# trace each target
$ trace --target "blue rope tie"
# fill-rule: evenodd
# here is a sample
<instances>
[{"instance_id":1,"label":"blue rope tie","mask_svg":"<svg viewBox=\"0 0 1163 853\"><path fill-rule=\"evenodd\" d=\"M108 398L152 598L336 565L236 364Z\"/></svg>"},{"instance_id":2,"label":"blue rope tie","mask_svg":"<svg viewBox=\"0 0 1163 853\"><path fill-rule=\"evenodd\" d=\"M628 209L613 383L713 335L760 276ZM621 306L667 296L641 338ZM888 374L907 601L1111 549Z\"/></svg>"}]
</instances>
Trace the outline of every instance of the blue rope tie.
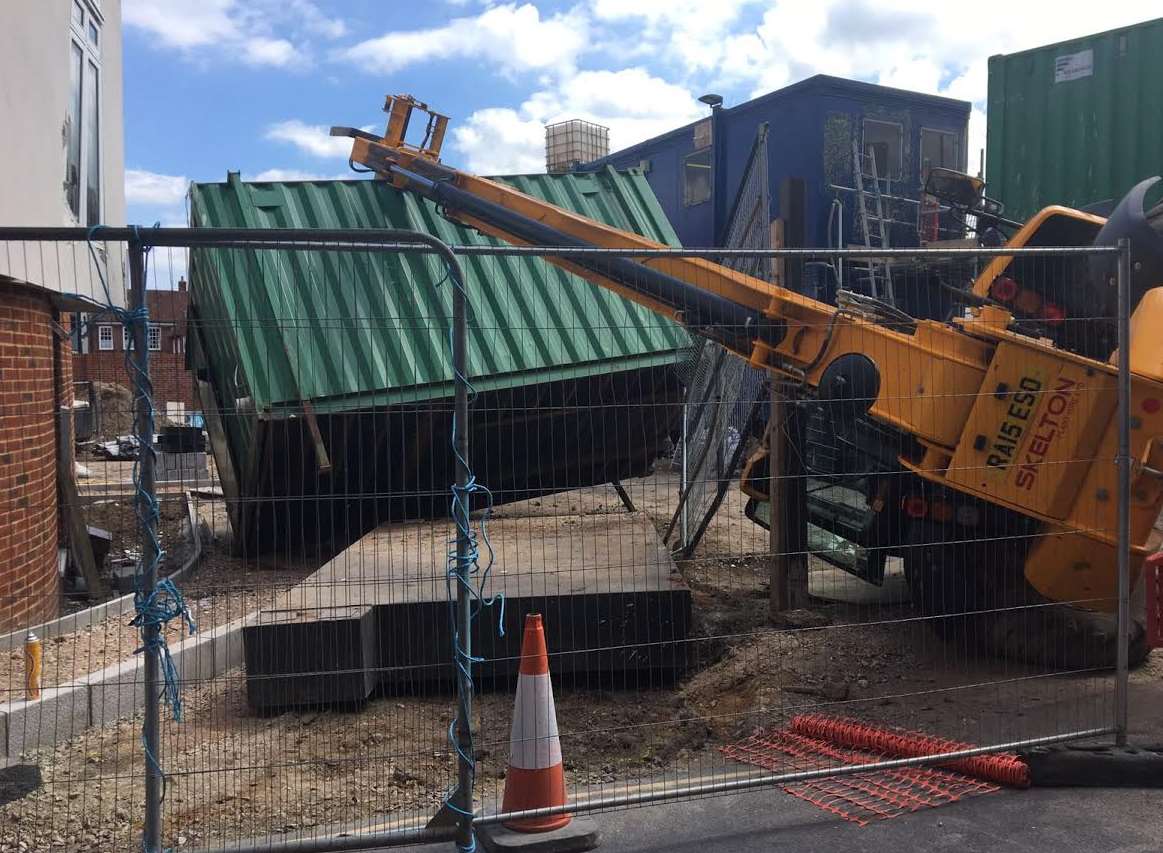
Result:
<instances>
[{"instance_id":1,"label":"blue rope tie","mask_svg":"<svg viewBox=\"0 0 1163 853\"><path fill-rule=\"evenodd\" d=\"M190 635L196 634L196 626L180 591L169 578L162 578L151 593L145 594L140 589L136 591L134 601L136 614L129 624L141 630L143 645L134 650L135 654L152 650L159 654L164 682L164 697L171 708L174 720L180 722L182 710L178 672L162 632L165 625L174 618L182 618ZM156 626L158 631L147 637L147 628Z\"/></svg>"},{"instance_id":2,"label":"blue rope tie","mask_svg":"<svg viewBox=\"0 0 1163 853\"><path fill-rule=\"evenodd\" d=\"M488 521L492 512L494 500L491 491L477 481L468 460L463 457L457 446L460 426L453 412L451 442L455 461L469 473L465 485L453 484L450 488L451 497L450 510L457 536L449 543L446 567L446 586L453 643L454 664L464 695L472 695L473 688L472 664L483 662L485 658L469 654L460 632L454 590L466 589L470 598L470 624L485 607L498 606L497 626L498 636L504 637L504 595L501 591L486 597L485 590L496 555L488 535ZM475 779L476 765L470 720L467 752L462 748L456 735L456 721L455 717L448 727L449 743L460 761L468 766L470 779ZM471 819L476 816L470 803L467 811L454 802L460 793L459 782L445 796L444 805L453 812ZM471 520L473 495L483 496L485 504L481 519L479 539ZM467 388L470 407L477 393L468 378L453 363L454 382ZM470 831L469 844L456 843L459 853L475 853L478 845L474 833ZM469 543L464 556L458 555L457 542L463 539ZM437 287L453 277L450 264ZM454 328L449 329L449 350L454 353ZM454 280L454 286L463 294L467 305L467 296L461 283ZM458 715L467 719L466 708L462 706ZM481 542L486 554L483 566L481 562Z\"/></svg>"},{"instance_id":3,"label":"blue rope tie","mask_svg":"<svg viewBox=\"0 0 1163 853\"><path fill-rule=\"evenodd\" d=\"M125 353L125 366L133 388L135 406L144 402L144 442L140 442L132 474L135 493L135 512L140 529L148 539L152 555L147 565L144 553L136 566L134 599L135 615L129 625L138 628L143 642L133 653L158 654L163 681L163 698L171 709L175 721L181 721L182 711L179 674L164 636L164 626L174 618L182 618L190 635L196 633L196 626L181 593L169 578L159 580L148 594L142 588L147 573L156 572L165 554L157 534L160 506L155 494L146 491L141 484L140 464L144 454L156 455L152 442L154 422L153 388L148 366L149 352L146 342L141 366L134 360L128 348ZM131 310L115 305L93 242L101 225L93 225L87 231L88 248L105 297L104 312L120 322L128 332L130 341L138 340L137 330L141 329L140 341L147 342L149 317L147 304ZM157 758L146 745L143 732L142 743L147 762L162 777L164 793L166 778ZM134 239L144 246L143 268L147 262L150 249L137 226L133 226Z\"/></svg>"}]
</instances>

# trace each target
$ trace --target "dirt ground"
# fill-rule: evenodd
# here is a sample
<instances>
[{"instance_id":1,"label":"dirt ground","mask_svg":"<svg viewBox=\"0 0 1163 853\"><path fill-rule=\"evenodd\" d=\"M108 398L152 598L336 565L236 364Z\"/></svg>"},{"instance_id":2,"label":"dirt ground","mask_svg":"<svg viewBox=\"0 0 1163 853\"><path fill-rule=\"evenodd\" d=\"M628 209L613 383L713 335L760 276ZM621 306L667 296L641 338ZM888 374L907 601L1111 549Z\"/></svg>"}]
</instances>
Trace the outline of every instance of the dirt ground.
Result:
<instances>
[{"instance_id":1,"label":"dirt ground","mask_svg":"<svg viewBox=\"0 0 1163 853\"><path fill-rule=\"evenodd\" d=\"M130 553L136 555L140 550L140 528L132 498L127 497L91 498L85 506L86 525L108 531L113 536L109 555L111 559L123 557ZM163 548L177 555L179 547L187 537L186 529L187 524L185 502L181 494L159 500L158 537Z\"/></svg>"},{"instance_id":2,"label":"dirt ground","mask_svg":"<svg viewBox=\"0 0 1163 853\"><path fill-rule=\"evenodd\" d=\"M686 673L675 685L643 674L631 682L597 678L556 684L557 711L568 781L579 798L658 779L687 780L728 770L718 748L801 711L820 710L898 725L981 744L1108 725L1113 713L1113 680L1101 673L1058 675L981 657L967 635L940 641L898 598L880 602L859 582L816 562L811 567L814 581L823 579L847 601L816 601L797 629L773 630L767 607L766 533L742 517L741 501L734 494L720 511L696 557L678 566L692 593L695 624ZM327 827L373 821L422 821L435 812L456 772L446 737L453 706L448 697L379 696L358 709L298 711L267 717L254 715L245 703L245 673L240 669L185 692L185 720L164 722L162 763L169 777L165 803L166 842L180 849L228 840L317 832ZM133 847L142 814L140 719L128 719L25 759L39 765L44 785L0 808L0 853L25 849L103 850ZM507 692L478 695L477 792L481 809L499 809L507 753L512 697ZM624 512L612 489L589 489L499 509L501 515ZM673 475L663 472L626 484L637 507L664 530L674 506ZM232 567L223 560L217 582L213 570L195 575L215 608L214 585L227 583ZM254 569L247 576L259 598L240 600L244 608L271 594ZM1160 678L1163 666L1156 656L1132 676L1136 680ZM187 597L199 600L187 581Z\"/></svg>"}]
</instances>

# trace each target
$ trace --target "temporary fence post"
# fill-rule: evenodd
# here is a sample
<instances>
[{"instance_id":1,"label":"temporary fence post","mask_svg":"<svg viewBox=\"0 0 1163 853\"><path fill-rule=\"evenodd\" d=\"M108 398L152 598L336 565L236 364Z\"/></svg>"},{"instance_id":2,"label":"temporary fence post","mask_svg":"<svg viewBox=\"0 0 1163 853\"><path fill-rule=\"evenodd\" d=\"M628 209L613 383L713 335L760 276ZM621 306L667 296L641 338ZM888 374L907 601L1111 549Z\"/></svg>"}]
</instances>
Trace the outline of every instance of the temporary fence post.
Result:
<instances>
[{"instance_id":1,"label":"temporary fence post","mask_svg":"<svg viewBox=\"0 0 1163 853\"><path fill-rule=\"evenodd\" d=\"M681 462L680 498L683 502L680 521L680 541L684 549L689 541L688 518L688 508L685 500L688 483L688 460L689 424L688 409L689 405L688 398L689 387L684 390L682 409Z\"/></svg>"},{"instance_id":2,"label":"temporary fence post","mask_svg":"<svg viewBox=\"0 0 1163 853\"><path fill-rule=\"evenodd\" d=\"M1131 251L1130 241L1124 238L1119 241L1117 281L1118 393L1118 490L1117 523L1118 550L1117 559L1117 658L1115 724L1117 745L1124 746L1127 740L1130 615L1129 609L1130 587L1130 427L1131 379L1130 356L1130 309Z\"/></svg>"},{"instance_id":3,"label":"temporary fence post","mask_svg":"<svg viewBox=\"0 0 1163 853\"><path fill-rule=\"evenodd\" d=\"M469 489L471 474L469 467L469 403L467 341L467 307L463 281L454 261L450 263L450 274L456 278L453 288L453 364L455 380L454 413L456 428L454 439L457 462L456 473L459 499L466 503L457 512L463 513L463 524L457 523L456 559L457 585L457 632L460 646L452 651L457 665L457 690L458 700L456 726L458 769L457 802L452 804L458 811L457 843L461 850L473 849L473 791L474 779L471 708L473 687L471 672L472 647L471 561L472 544L468 527L471 507L467 505L470 500Z\"/></svg>"},{"instance_id":4,"label":"temporary fence post","mask_svg":"<svg viewBox=\"0 0 1163 853\"><path fill-rule=\"evenodd\" d=\"M135 433L138 443L136 510L140 521L141 560L140 595L147 599L156 587L158 555L157 551L155 499L155 462L153 446L152 385L150 378L147 321L130 323L134 365ZM147 853L161 852L161 805L163 781L160 763L160 711L161 691L160 650L156 641L162 625L154 621L146 621L142 627L142 644L144 651L144 710L143 739L145 771L145 813L142 848ZM146 307L145 246L134 238L127 245L130 276L130 309L138 318Z\"/></svg>"},{"instance_id":5,"label":"temporary fence post","mask_svg":"<svg viewBox=\"0 0 1163 853\"><path fill-rule=\"evenodd\" d=\"M786 438L783 427L787 403L782 392L781 382L773 378L771 384L770 413L767 432L768 449L769 503L769 547L771 554L769 593L770 611L772 618L789 609L789 558L786 546L787 541L783 500L786 490L780 478L782 465L786 452Z\"/></svg>"}]
</instances>

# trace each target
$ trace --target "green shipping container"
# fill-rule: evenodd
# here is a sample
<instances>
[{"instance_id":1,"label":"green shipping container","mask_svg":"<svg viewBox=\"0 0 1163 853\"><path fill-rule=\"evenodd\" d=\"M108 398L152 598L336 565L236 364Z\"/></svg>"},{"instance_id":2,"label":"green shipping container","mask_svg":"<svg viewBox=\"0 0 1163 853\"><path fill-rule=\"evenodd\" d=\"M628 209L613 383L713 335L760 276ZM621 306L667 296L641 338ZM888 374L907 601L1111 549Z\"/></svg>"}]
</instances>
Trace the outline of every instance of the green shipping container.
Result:
<instances>
[{"instance_id":1,"label":"green shipping container","mask_svg":"<svg viewBox=\"0 0 1163 853\"><path fill-rule=\"evenodd\" d=\"M1080 207L1110 199L1117 200L1142 179L1163 173L1163 18L1128 27L1017 53L990 57L988 66L987 193L1005 203L1007 215L1022 220L1051 203Z\"/></svg>"}]
</instances>

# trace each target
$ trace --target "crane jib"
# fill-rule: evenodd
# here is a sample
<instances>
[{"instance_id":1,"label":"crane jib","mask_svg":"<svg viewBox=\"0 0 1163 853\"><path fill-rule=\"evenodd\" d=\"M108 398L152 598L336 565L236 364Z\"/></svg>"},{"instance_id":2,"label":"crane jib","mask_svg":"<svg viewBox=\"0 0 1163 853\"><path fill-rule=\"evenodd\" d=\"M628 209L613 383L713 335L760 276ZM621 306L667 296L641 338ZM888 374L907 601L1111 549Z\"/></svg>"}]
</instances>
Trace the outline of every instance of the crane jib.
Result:
<instances>
[{"instance_id":1,"label":"crane jib","mask_svg":"<svg viewBox=\"0 0 1163 853\"><path fill-rule=\"evenodd\" d=\"M681 313L683 323L694 331L721 342L745 356L750 355L750 343L759 339L771 346L777 346L785 335L786 325L781 321L768 318L750 308L701 289L670 275L611 251L609 254L575 256L568 258L570 264L601 276L628 290L644 295ZM392 164L390 172L409 189L441 205L450 213L461 213L487 222L526 244L577 249L601 248L461 189L449 181L433 180Z\"/></svg>"}]
</instances>

